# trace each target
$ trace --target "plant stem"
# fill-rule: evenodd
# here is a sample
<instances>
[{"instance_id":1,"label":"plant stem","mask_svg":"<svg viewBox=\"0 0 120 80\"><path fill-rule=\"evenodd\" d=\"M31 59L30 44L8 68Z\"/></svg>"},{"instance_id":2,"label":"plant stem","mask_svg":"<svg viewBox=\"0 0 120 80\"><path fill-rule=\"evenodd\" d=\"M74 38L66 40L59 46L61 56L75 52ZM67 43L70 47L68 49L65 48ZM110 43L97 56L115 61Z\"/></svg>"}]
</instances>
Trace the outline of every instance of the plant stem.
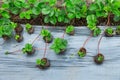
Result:
<instances>
[{"instance_id":1,"label":"plant stem","mask_svg":"<svg viewBox=\"0 0 120 80\"><path fill-rule=\"evenodd\" d=\"M63 36L62 34L62 38L64 38L66 32L64 30Z\"/></svg>"},{"instance_id":2,"label":"plant stem","mask_svg":"<svg viewBox=\"0 0 120 80\"><path fill-rule=\"evenodd\" d=\"M83 45L83 49L84 48L86 44L90 39L92 36L92 32L90 35L85 41Z\"/></svg>"},{"instance_id":3,"label":"plant stem","mask_svg":"<svg viewBox=\"0 0 120 80\"><path fill-rule=\"evenodd\" d=\"M20 52L21 50L20 49L12 52L9 52L9 54L15 53L16 52Z\"/></svg>"},{"instance_id":4,"label":"plant stem","mask_svg":"<svg viewBox=\"0 0 120 80\"><path fill-rule=\"evenodd\" d=\"M36 40L37 40L40 35L39 35L33 40L32 45L33 45Z\"/></svg>"},{"instance_id":5,"label":"plant stem","mask_svg":"<svg viewBox=\"0 0 120 80\"><path fill-rule=\"evenodd\" d=\"M98 55L100 52L100 43L104 34L105 30L104 28L102 35L101 35L99 40L98 43ZM110 12L108 15L106 27L107 26L111 25L110 24Z\"/></svg>"},{"instance_id":6,"label":"plant stem","mask_svg":"<svg viewBox=\"0 0 120 80\"><path fill-rule=\"evenodd\" d=\"M45 59L47 47L48 43L45 43L45 47L43 59L44 57Z\"/></svg>"}]
</instances>

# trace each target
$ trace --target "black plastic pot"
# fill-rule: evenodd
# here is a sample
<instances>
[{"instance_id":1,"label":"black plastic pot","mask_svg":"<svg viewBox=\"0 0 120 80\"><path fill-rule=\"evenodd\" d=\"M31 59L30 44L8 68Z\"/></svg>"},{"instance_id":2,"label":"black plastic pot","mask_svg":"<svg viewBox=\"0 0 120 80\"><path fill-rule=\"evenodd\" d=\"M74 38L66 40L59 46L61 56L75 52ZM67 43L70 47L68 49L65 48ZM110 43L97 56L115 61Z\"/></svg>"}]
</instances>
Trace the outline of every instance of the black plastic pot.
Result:
<instances>
[{"instance_id":1,"label":"black plastic pot","mask_svg":"<svg viewBox=\"0 0 120 80\"><path fill-rule=\"evenodd\" d=\"M81 57L84 57L86 54L86 49L82 47L83 48L80 48L79 52L81 52L85 55ZM80 56L79 53L78 55Z\"/></svg>"},{"instance_id":2,"label":"black plastic pot","mask_svg":"<svg viewBox=\"0 0 120 80\"><path fill-rule=\"evenodd\" d=\"M23 36L19 34L20 38L16 39L14 39L18 42L19 42L23 41Z\"/></svg>"},{"instance_id":3,"label":"black plastic pot","mask_svg":"<svg viewBox=\"0 0 120 80\"><path fill-rule=\"evenodd\" d=\"M43 37L43 40L47 43L51 43L53 41L53 37L52 35L50 40L47 39L47 37Z\"/></svg>"},{"instance_id":4,"label":"black plastic pot","mask_svg":"<svg viewBox=\"0 0 120 80\"><path fill-rule=\"evenodd\" d=\"M40 60L42 60L46 63L43 67L43 65L37 65L38 68L42 69L46 69L50 67L50 62L47 58L43 58Z\"/></svg>"},{"instance_id":5,"label":"black plastic pot","mask_svg":"<svg viewBox=\"0 0 120 80\"><path fill-rule=\"evenodd\" d=\"M35 52L35 48L33 47L32 51L26 51L27 55L33 55Z\"/></svg>"},{"instance_id":6,"label":"black plastic pot","mask_svg":"<svg viewBox=\"0 0 120 80\"><path fill-rule=\"evenodd\" d=\"M10 37L6 35L2 35L2 37L5 41L10 39Z\"/></svg>"},{"instance_id":7,"label":"black plastic pot","mask_svg":"<svg viewBox=\"0 0 120 80\"><path fill-rule=\"evenodd\" d=\"M30 34L34 33L34 28L32 26L27 32Z\"/></svg>"},{"instance_id":8,"label":"black plastic pot","mask_svg":"<svg viewBox=\"0 0 120 80\"><path fill-rule=\"evenodd\" d=\"M23 28L19 23L15 29L14 29L17 34L20 34L23 30Z\"/></svg>"},{"instance_id":9,"label":"black plastic pot","mask_svg":"<svg viewBox=\"0 0 120 80\"><path fill-rule=\"evenodd\" d=\"M97 64L102 64L104 60L104 55L100 53L98 53L94 58L94 62ZM98 60L98 59L101 55L103 57L102 60Z\"/></svg>"}]
</instances>

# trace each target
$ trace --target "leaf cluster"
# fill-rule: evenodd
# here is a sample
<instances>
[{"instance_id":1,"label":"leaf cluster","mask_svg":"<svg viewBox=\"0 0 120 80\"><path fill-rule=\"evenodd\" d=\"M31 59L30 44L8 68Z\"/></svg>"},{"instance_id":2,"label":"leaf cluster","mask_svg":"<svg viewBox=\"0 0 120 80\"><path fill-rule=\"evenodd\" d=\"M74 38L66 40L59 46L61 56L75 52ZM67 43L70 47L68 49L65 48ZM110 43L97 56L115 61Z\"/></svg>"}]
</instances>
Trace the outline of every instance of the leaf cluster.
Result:
<instances>
[{"instance_id":1,"label":"leaf cluster","mask_svg":"<svg viewBox=\"0 0 120 80\"><path fill-rule=\"evenodd\" d=\"M62 51L60 50L65 50L66 49L68 44L67 40L60 38L55 38L55 39L53 43L50 48L52 49L58 54Z\"/></svg>"},{"instance_id":2,"label":"leaf cluster","mask_svg":"<svg viewBox=\"0 0 120 80\"><path fill-rule=\"evenodd\" d=\"M67 26L66 31L66 33L70 33L70 32L74 31L74 26L70 25L71 26Z\"/></svg>"},{"instance_id":3,"label":"leaf cluster","mask_svg":"<svg viewBox=\"0 0 120 80\"><path fill-rule=\"evenodd\" d=\"M22 52L25 53L30 52L34 49L33 48L32 44L27 43L27 45L26 43L24 48L22 48Z\"/></svg>"}]
</instances>

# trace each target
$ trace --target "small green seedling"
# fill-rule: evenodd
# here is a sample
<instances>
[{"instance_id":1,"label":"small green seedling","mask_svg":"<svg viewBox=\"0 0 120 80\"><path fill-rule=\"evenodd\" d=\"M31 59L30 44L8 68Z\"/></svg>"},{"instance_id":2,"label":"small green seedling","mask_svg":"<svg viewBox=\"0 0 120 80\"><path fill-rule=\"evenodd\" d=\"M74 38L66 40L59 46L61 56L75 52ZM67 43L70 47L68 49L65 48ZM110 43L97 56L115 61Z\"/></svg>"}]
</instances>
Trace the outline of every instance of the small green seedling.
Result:
<instances>
[{"instance_id":1,"label":"small green seedling","mask_svg":"<svg viewBox=\"0 0 120 80\"><path fill-rule=\"evenodd\" d=\"M66 33L68 34L74 31L74 26L71 25L66 28Z\"/></svg>"},{"instance_id":2,"label":"small green seedling","mask_svg":"<svg viewBox=\"0 0 120 80\"><path fill-rule=\"evenodd\" d=\"M102 61L104 59L103 56L98 56L98 61Z\"/></svg>"},{"instance_id":3,"label":"small green seedling","mask_svg":"<svg viewBox=\"0 0 120 80\"><path fill-rule=\"evenodd\" d=\"M37 65L41 66L45 66L46 64L46 62L45 61L41 59L37 59L36 62Z\"/></svg>"},{"instance_id":4,"label":"small green seedling","mask_svg":"<svg viewBox=\"0 0 120 80\"><path fill-rule=\"evenodd\" d=\"M22 47L22 51L23 53L32 52L33 48L32 44L27 43L23 49Z\"/></svg>"},{"instance_id":5,"label":"small green seedling","mask_svg":"<svg viewBox=\"0 0 120 80\"><path fill-rule=\"evenodd\" d=\"M50 43L51 42L53 37L52 36L52 35L49 30L45 29L42 29L41 33L40 34L44 37L42 38L46 41L44 42Z\"/></svg>"},{"instance_id":6,"label":"small green seedling","mask_svg":"<svg viewBox=\"0 0 120 80\"><path fill-rule=\"evenodd\" d=\"M78 54L81 58L85 56L86 54L86 53L79 51Z\"/></svg>"},{"instance_id":7,"label":"small green seedling","mask_svg":"<svg viewBox=\"0 0 120 80\"><path fill-rule=\"evenodd\" d=\"M101 31L101 29L99 28L95 28L93 31L93 36L95 37L99 35L100 35Z\"/></svg>"},{"instance_id":8,"label":"small green seedling","mask_svg":"<svg viewBox=\"0 0 120 80\"><path fill-rule=\"evenodd\" d=\"M20 35L15 35L15 39L18 40L20 37Z\"/></svg>"},{"instance_id":9,"label":"small green seedling","mask_svg":"<svg viewBox=\"0 0 120 80\"><path fill-rule=\"evenodd\" d=\"M67 40L60 38L55 38L54 42L53 43L50 48L54 50L56 52L54 53L60 54L60 52L66 50L68 44Z\"/></svg>"},{"instance_id":10,"label":"small green seedling","mask_svg":"<svg viewBox=\"0 0 120 80\"><path fill-rule=\"evenodd\" d=\"M42 29L41 33L40 33L43 37L47 37L51 36L51 35L50 31L46 29Z\"/></svg>"},{"instance_id":11,"label":"small green seedling","mask_svg":"<svg viewBox=\"0 0 120 80\"><path fill-rule=\"evenodd\" d=\"M32 24L31 26L28 22L25 26L26 30L28 31L32 28Z\"/></svg>"},{"instance_id":12,"label":"small green seedling","mask_svg":"<svg viewBox=\"0 0 120 80\"><path fill-rule=\"evenodd\" d=\"M110 35L114 34L113 33L113 29L110 27L106 29L105 32Z\"/></svg>"}]
</instances>

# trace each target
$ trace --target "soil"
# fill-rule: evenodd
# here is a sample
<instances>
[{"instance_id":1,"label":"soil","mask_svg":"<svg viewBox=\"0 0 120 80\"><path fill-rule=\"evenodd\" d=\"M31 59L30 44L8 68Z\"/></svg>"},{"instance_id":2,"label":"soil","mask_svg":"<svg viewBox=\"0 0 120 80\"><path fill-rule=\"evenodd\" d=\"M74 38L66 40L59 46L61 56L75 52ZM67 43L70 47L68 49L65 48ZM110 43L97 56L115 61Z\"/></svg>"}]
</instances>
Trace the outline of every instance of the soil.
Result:
<instances>
[{"instance_id":1,"label":"soil","mask_svg":"<svg viewBox=\"0 0 120 80\"><path fill-rule=\"evenodd\" d=\"M19 34L23 31L23 27L18 23L16 29L15 27L15 31L18 35Z\"/></svg>"},{"instance_id":2,"label":"soil","mask_svg":"<svg viewBox=\"0 0 120 80\"><path fill-rule=\"evenodd\" d=\"M6 35L3 35L2 37L5 41L10 39L10 37Z\"/></svg>"},{"instance_id":3,"label":"soil","mask_svg":"<svg viewBox=\"0 0 120 80\"><path fill-rule=\"evenodd\" d=\"M65 26L69 25L80 26L87 26L87 22L85 18L78 19L74 19L70 21L71 22L67 24L62 22L60 24L59 22L54 25L49 23L45 24L47 23L44 23L44 17L41 13L38 17L34 18L29 19L31 20L24 19L20 19L18 15L13 15L12 13L12 17L11 20L18 23L24 24L29 23L33 25L44 25L49 26L47 25L52 26ZM97 25L102 26L106 26L107 20L107 18L99 18L97 24ZM111 15L110 18L110 24L111 26L120 25L120 21L116 22L113 20L113 17L115 16Z\"/></svg>"},{"instance_id":4,"label":"soil","mask_svg":"<svg viewBox=\"0 0 120 80\"><path fill-rule=\"evenodd\" d=\"M30 34L34 33L34 28L32 26L27 32Z\"/></svg>"},{"instance_id":5,"label":"soil","mask_svg":"<svg viewBox=\"0 0 120 80\"><path fill-rule=\"evenodd\" d=\"M61 54L65 54L63 53L67 50L65 49L63 50L62 50L58 53Z\"/></svg>"},{"instance_id":6,"label":"soil","mask_svg":"<svg viewBox=\"0 0 120 80\"><path fill-rule=\"evenodd\" d=\"M23 41L23 36L19 34L20 38L19 38L15 41L19 42Z\"/></svg>"},{"instance_id":7,"label":"soil","mask_svg":"<svg viewBox=\"0 0 120 80\"><path fill-rule=\"evenodd\" d=\"M98 54L94 57L94 62L97 64L102 64L104 60L104 59L104 55L100 53ZM98 57L101 56L103 57L103 59L100 61L98 61Z\"/></svg>"},{"instance_id":8,"label":"soil","mask_svg":"<svg viewBox=\"0 0 120 80\"><path fill-rule=\"evenodd\" d=\"M28 52L25 52L28 54L26 55L31 55L35 53L35 49L34 46L31 52L26 51Z\"/></svg>"},{"instance_id":9,"label":"soil","mask_svg":"<svg viewBox=\"0 0 120 80\"><path fill-rule=\"evenodd\" d=\"M47 37L43 37L43 40L47 43L51 43L53 40L53 36L51 36L51 40L48 40Z\"/></svg>"},{"instance_id":10,"label":"soil","mask_svg":"<svg viewBox=\"0 0 120 80\"><path fill-rule=\"evenodd\" d=\"M37 65L38 68L43 69L48 69L46 68L50 67L50 61L46 58L45 58L40 59L46 62L47 63L43 66L41 65Z\"/></svg>"}]
</instances>

